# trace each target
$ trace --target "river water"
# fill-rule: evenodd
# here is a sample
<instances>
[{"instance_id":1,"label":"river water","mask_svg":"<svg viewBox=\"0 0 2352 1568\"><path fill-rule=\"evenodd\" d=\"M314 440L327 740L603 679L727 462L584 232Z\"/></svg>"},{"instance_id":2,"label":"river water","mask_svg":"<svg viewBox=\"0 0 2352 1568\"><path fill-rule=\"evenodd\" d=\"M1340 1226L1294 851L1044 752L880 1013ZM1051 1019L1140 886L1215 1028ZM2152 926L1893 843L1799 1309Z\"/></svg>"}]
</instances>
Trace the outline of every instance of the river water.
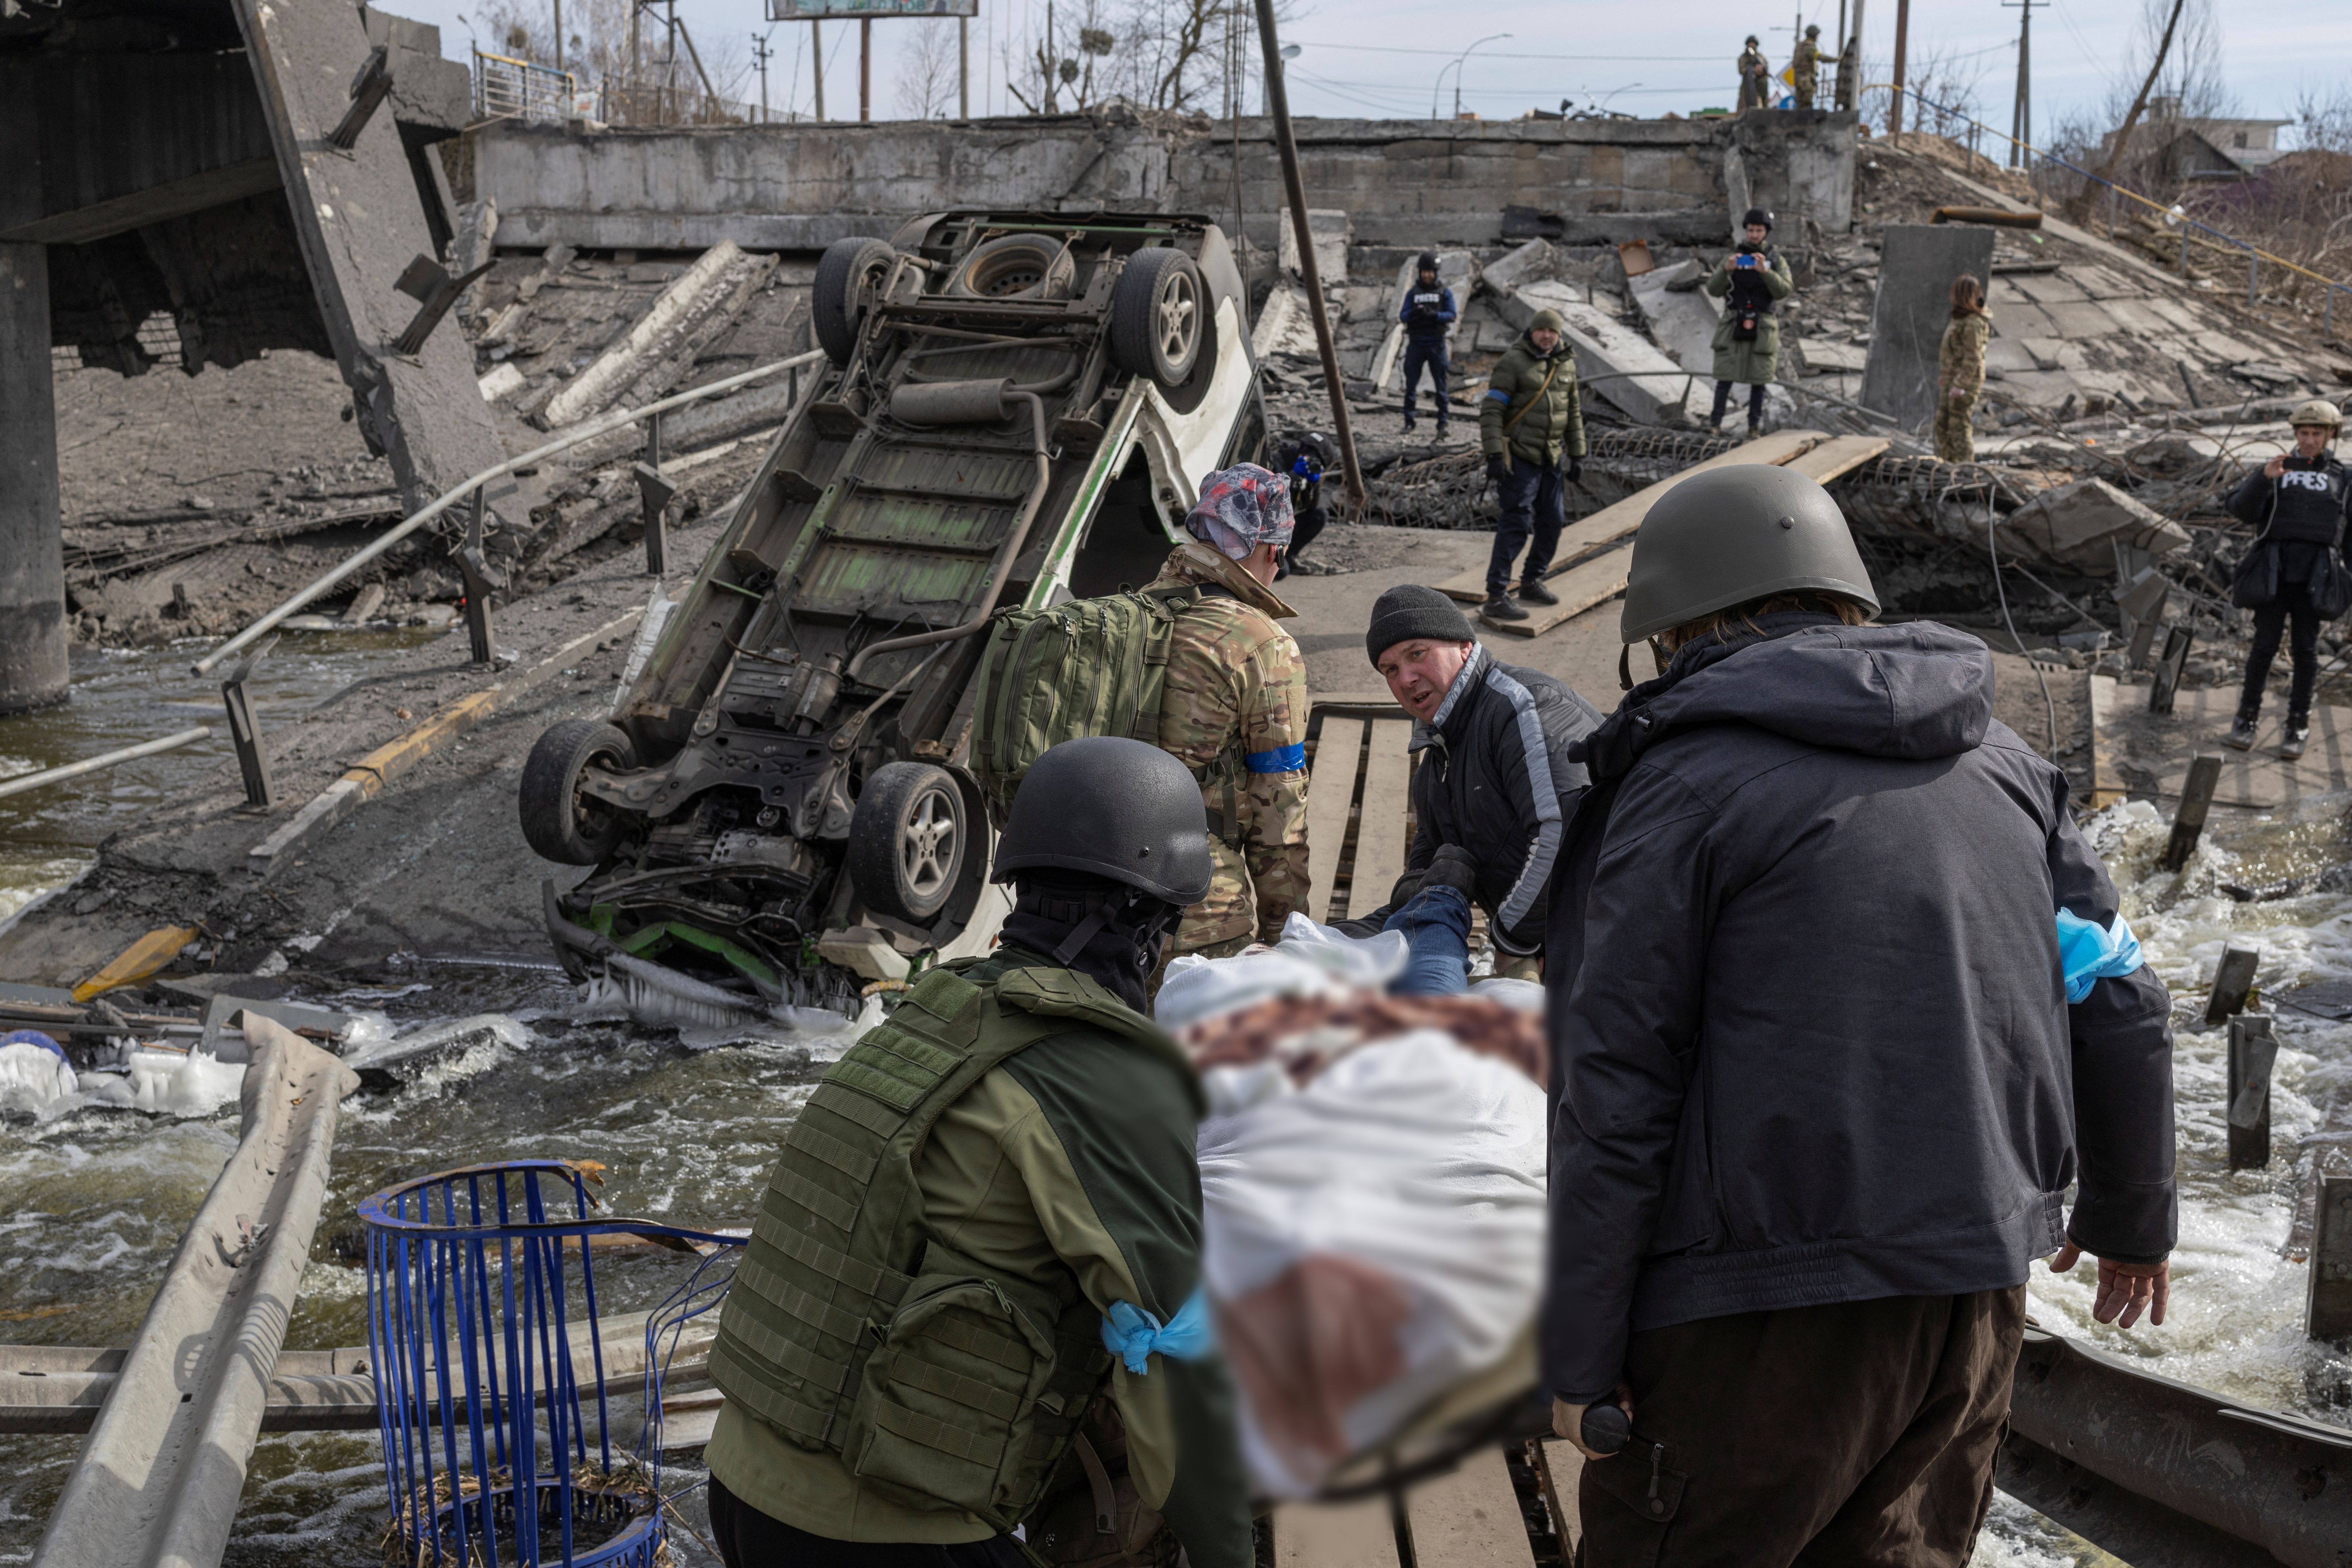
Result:
<instances>
[{"instance_id":1,"label":"river water","mask_svg":"<svg viewBox=\"0 0 2352 1568\"><path fill-rule=\"evenodd\" d=\"M755 1040L695 1037L589 1014L553 973L417 965L405 982L305 998L379 1015L396 1035L484 1013L512 1021L472 1033L394 1089L366 1092L343 1105L330 1194L287 1343L303 1349L364 1343L356 1203L394 1182L453 1165L521 1157L599 1160L608 1168L607 1206L617 1212L704 1229L748 1224L779 1136L846 1035L776 1029ZM2342 1422L2352 1363L2301 1337L2306 1268L2285 1258L2305 1145L2352 1126L2352 1026L2274 1005L2282 1043L2273 1097L2273 1160L2267 1171L2227 1172L2222 1100L2224 1035L2191 1027L2225 942L2262 948L2261 991L2273 1000L2311 980L2352 980L2352 895L2331 892L2251 904L2231 900L2221 884L2271 884L2343 864L2352 849L2344 801L2321 801L2288 816L2218 831L2178 877L2155 869L2167 829L2145 805L2104 813L2090 828L2126 893L2126 914L2174 996L2183 1228L2168 1324L2124 1331L2090 1321L2091 1279L2034 1271L2031 1309L2044 1325L2246 1401ZM127 1344L180 1236L235 1142L235 1106L189 1119L82 1108L43 1121L14 1113L0 1122L0 1334L23 1343ZM383 1562L383 1478L373 1433L265 1436L254 1458L228 1563L362 1568ZM186 650L77 655L77 701L51 713L0 722L0 773L68 760L219 716L185 672ZM219 740L62 788L0 801L0 915L76 874L100 838L226 752ZM289 638L255 683L267 716L282 721L425 632ZM0 1437L0 1562L27 1559L81 1439ZM2011 1568L2113 1562L2002 1499L1977 1563ZM660 1255L599 1260L599 1284L608 1313L652 1306L684 1276L677 1260Z\"/></svg>"}]
</instances>

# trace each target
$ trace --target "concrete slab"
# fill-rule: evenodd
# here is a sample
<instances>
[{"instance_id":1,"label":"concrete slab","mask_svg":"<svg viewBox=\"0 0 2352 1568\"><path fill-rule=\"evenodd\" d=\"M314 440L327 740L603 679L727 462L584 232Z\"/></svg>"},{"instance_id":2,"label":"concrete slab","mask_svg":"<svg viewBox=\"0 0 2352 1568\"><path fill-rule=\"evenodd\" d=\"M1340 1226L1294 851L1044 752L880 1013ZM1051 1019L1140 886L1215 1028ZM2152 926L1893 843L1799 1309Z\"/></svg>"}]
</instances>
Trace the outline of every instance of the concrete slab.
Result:
<instances>
[{"instance_id":1,"label":"concrete slab","mask_svg":"<svg viewBox=\"0 0 2352 1568\"><path fill-rule=\"evenodd\" d=\"M1720 319L1720 304L1696 289L1675 289L1672 285L1699 279L1703 269L1696 258L1686 258L1669 268L1659 268L1628 279L1628 291L1649 325L1651 334L1685 370L1711 376L1713 361L1712 338ZM1855 350L1853 369L1862 368L1859 353ZM1805 358L1809 365L1813 361L1809 346Z\"/></svg>"},{"instance_id":2,"label":"concrete slab","mask_svg":"<svg viewBox=\"0 0 2352 1568\"><path fill-rule=\"evenodd\" d=\"M2149 308L2145 300L2137 298L2112 298L2101 300L2102 307L2123 331L2136 335L2160 336L2176 331L2174 324Z\"/></svg>"},{"instance_id":3,"label":"concrete slab","mask_svg":"<svg viewBox=\"0 0 2352 1568\"><path fill-rule=\"evenodd\" d=\"M299 244L320 313L369 446L387 455L405 503L413 510L507 456L488 409L477 389L471 345L446 320L414 354L394 347L418 307L395 283L414 258L436 251L399 129L389 113L372 117L349 153L326 141L350 105L349 86L372 47L360 12L339 6L270 5L260 0L235 0L234 9L260 94ZM491 495L493 508L514 491L509 484Z\"/></svg>"},{"instance_id":4,"label":"concrete slab","mask_svg":"<svg viewBox=\"0 0 2352 1568\"><path fill-rule=\"evenodd\" d=\"M1995 301L1990 310L1996 334L2023 338L2063 336L2054 319L2040 307L2019 296Z\"/></svg>"},{"instance_id":5,"label":"concrete slab","mask_svg":"<svg viewBox=\"0 0 2352 1568\"><path fill-rule=\"evenodd\" d=\"M2040 304L2083 301L2091 298L2087 291L2063 272L2053 273L2010 275L1999 280L2013 288L2027 299Z\"/></svg>"},{"instance_id":6,"label":"concrete slab","mask_svg":"<svg viewBox=\"0 0 2352 1568\"><path fill-rule=\"evenodd\" d=\"M1911 427L1926 422L1934 413L1938 357L1943 331L1950 318L1949 291L1954 279L1965 270L1989 280L1994 237L1990 229L1962 226L1888 225L1885 230L1868 358L1860 401Z\"/></svg>"},{"instance_id":7,"label":"concrete slab","mask_svg":"<svg viewBox=\"0 0 2352 1568\"><path fill-rule=\"evenodd\" d=\"M2234 714L2239 693L2234 687L2196 688L2177 692L2171 716L2148 714L2147 685L2121 686L2099 677L2110 689L2104 703L2094 706L2101 753L2112 767L2116 791L2151 796L2162 804L2179 801L2193 752L2218 754L2223 762L2214 798L2216 807L2273 812L2312 797L2352 790L2352 708L2319 707L2312 713L2308 752L2301 760L2289 763L2277 755L2284 719L2283 703L2270 704L2252 751L2240 753L2219 745Z\"/></svg>"},{"instance_id":8,"label":"concrete slab","mask_svg":"<svg viewBox=\"0 0 2352 1568\"><path fill-rule=\"evenodd\" d=\"M1643 423L1701 423L1711 407L1712 384L1704 368L1689 373L1640 332L1593 306L1566 303L1556 306L1565 321L1565 334L1574 347L1580 376L1587 381L1590 392Z\"/></svg>"},{"instance_id":9,"label":"concrete slab","mask_svg":"<svg viewBox=\"0 0 2352 1568\"><path fill-rule=\"evenodd\" d=\"M2056 325L2062 337L2079 340L2094 340L2109 336L2121 330L2116 320L2097 303L2086 300L2069 302L2043 302L2042 306Z\"/></svg>"},{"instance_id":10,"label":"concrete slab","mask_svg":"<svg viewBox=\"0 0 2352 1568\"><path fill-rule=\"evenodd\" d=\"M1808 374L1817 374L1828 373L1858 374L1864 370L1866 361L1866 350L1860 345L1811 339L1798 340L1798 349Z\"/></svg>"},{"instance_id":11,"label":"concrete slab","mask_svg":"<svg viewBox=\"0 0 2352 1568\"><path fill-rule=\"evenodd\" d=\"M1347 248L1353 236L1349 214L1345 210L1308 208L1307 217L1320 283L1328 292L1345 280L1348 274ZM1286 212L1279 232L1279 264L1286 272L1299 276L1300 265L1295 226L1288 220Z\"/></svg>"},{"instance_id":12,"label":"concrete slab","mask_svg":"<svg viewBox=\"0 0 2352 1568\"><path fill-rule=\"evenodd\" d=\"M2006 542L2094 575L2111 575L2115 569L2114 545L2120 542L2161 555L2187 547L2191 542L2187 532L2138 500L2094 477L2045 491L2009 517Z\"/></svg>"},{"instance_id":13,"label":"concrete slab","mask_svg":"<svg viewBox=\"0 0 2352 1568\"><path fill-rule=\"evenodd\" d=\"M1986 358L1989 374L2015 374L2042 369L2042 363L2021 339L1997 336L1988 343ZM1811 363L1811 350L1808 346L1808 359Z\"/></svg>"}]
</instances>

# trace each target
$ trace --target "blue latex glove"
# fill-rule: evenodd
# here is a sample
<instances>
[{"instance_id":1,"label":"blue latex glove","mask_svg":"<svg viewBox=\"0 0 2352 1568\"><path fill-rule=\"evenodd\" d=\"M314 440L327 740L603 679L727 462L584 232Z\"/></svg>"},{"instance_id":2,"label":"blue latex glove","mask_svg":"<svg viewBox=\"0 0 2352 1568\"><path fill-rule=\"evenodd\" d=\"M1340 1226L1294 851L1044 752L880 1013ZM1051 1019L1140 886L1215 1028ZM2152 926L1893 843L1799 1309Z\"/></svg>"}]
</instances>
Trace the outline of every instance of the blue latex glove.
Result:
<instances>
[{"instance_id":1,"label":"blue latex glove","mask_svg":"<svg viewBox=\"0 0 2352 1568\"><path fill-rule=\"evenodd\" d=\"M1106 1347L1121 1359L1130 1373L1140 1376L1148 1373L1148 1357L1155 1352L1184 1361L1195 1360L1214 1349L1213 1327L1203 1291L1198 1288L1165 1326L1152 1314L1128 1301L1115 1302L1104 1319L1100 1335Z\"/></svg>"},{"instance_id":2,"label":"blue latex glove","mask_svg":"<svg viewBox=\"0 0 2352 1568\"><path fill-rule=\"evenodd\" d=\"M2121 913L2116 914L2112 928L2103 928L2062 908L2055 914L2068 1004L2079 1004L2086 998L2099 977L2124 977L2142 967L2144 960L2141 948Z\"/></svg>"}]
</instances>

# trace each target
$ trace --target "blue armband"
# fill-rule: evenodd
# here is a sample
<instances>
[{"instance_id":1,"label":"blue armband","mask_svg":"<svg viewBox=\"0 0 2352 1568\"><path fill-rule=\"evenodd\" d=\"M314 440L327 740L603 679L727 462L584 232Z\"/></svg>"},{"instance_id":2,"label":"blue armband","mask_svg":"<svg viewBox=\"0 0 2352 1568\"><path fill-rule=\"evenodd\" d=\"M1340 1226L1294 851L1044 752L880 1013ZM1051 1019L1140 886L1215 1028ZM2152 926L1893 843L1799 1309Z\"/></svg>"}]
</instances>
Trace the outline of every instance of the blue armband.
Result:
<instances>
[{"instance_id":1,"label":"blue armband","mask_svg":"<svg viewBox=\"0 0 2352 1568\"><path fill-rule=\"evenodd\" d=\"M1288 773L1302 770L1305 765L1305 747L1302 742L1267 751L1245 754L1244 762L1248 772L1263 774Z\"/></svg>"},{"instance_id":2,"label":"blue armband","mask_svg":"<svg viewBox=\"0 0 2352 1568\"><path fill-rule=\"evenodd\" d=\"M2121 978L2141 968L2144 962L2143 952L2120 911L2110 928L2104 928L2061 907L2055 915L2067 1000L2070 1005L2081 1003L2088 996L2096 980L2103 977Z\"/></svg>"},{"instance_id":3,"label":"blue armband","mask_svg":"<svg viewBox=\"0 0 2352 1568\"><path fill-rule=\"evenodd\" d=\"M1141 1376L1148 1373L1148 1357L1155 1352L1182 1361L1196 1360L1215 1349L1213 1327L1202 1289L1197 1289L1165 1326L1151 1313L1126 1301L1115 1302L1104 1318L1100 1334L1106 1348L1122 1360L1129 1373Z\"/></svg>"},{"instance_id":4,"label":"blue armband","mask_svg":"<svg viewBox=\"0 0 2352 1568\"><path fill-rule=\"evenodd\" d=\"M1502 390L1490 387L1485 395L1489 398L1499 400L1507 404L1511 398L1511 394Z\"/></svg>"}]
</instances>

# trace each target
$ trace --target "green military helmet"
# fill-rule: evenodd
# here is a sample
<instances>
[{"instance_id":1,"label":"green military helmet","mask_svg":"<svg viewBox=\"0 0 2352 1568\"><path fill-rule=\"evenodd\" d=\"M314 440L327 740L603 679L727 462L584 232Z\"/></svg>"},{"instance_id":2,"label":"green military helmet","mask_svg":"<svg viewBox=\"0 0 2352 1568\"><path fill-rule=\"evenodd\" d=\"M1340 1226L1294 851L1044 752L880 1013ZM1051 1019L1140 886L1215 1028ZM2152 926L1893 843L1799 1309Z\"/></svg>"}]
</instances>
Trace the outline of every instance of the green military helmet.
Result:
<instances>
[{"instance_id":1,"label":"green military helmet","mask_svg":"<svg viewBox=\"0 0 2352 1568\"><path fill-rule=\"evenodd\" d=\"M1103 877L1182 908L1196 904L1207 894L1213 873L1207 817L1199 784L1187 765L1158 747L1122 736L1088 736L1062 742L1039 755L1021 781L995 857L993 879L1006 882L1024 870L1055 869Z\"/></svg>"},{"instance_id":2,"label":"green military helmet","mask_svg":"<svg viewBox=\"0 0 2352 1568\"><path fill-rule=\"evenodd\" d=\"M2313 398L2303 403L2294 409L2289 418L2290 426L2318 426L2335 430L2340 429L2342 423L2342 412L2335 403L2326 398Z\"/></svg>"},{"instance_id":3,"label":"green military helmet","mask_svg":"<svg viewBox=\"0 0 2352 1568\"><path fill-rule=\"evenodd\" d=\"M1557 310L1547 307L1536 311L1529 323L1528 331L1546 330L1560 332L1565 331L1565 320Z\"/></svg>"},{"instance_id":4,"label":"green military helmet","mask_svg":"<svg viewBox=\"0 0 2352 1568\"><path fill-rule=\"evenodd\" d=\"M1808 25L1805 30L1805 36L1808 39L1818 37L1821 29L1818 24Z\"/></svg>"},{"instance_id":5,"label":"green military helmet","mask_svg":"<svg viewBox=\"0 0 2352 1568\"><path fill-rule=\"evenodd\" d=\"M1874 615L1880 603L1838 505L1817 481L1784 468L1756 463L1695 473L1654 505L1635 537L1621 626L1622 641L1632 644L1715 612L1769 595L1807 589L1836 593L1862 603Z\"/></svg>"}]
</instances>

